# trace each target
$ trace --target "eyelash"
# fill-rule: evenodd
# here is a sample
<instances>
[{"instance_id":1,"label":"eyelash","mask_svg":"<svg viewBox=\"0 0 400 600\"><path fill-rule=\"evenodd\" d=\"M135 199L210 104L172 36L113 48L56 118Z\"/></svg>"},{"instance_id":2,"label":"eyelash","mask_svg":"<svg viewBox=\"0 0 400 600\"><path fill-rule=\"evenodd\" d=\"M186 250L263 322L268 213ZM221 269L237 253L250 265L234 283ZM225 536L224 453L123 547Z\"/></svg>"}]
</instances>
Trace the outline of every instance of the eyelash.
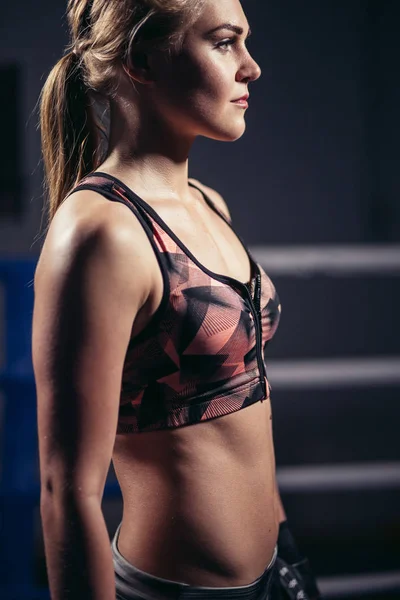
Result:
<instances>
[{"instance_id":1,"label":"eyelash","mask_svg":"<svg viewBox=\"0 0 400 600\"><path fill-rule=\"evenodd\" d=\"M234 38L229 38L229 39L218 43L216 47L221 48L225 47L225 51L227 51L227 47L233 45L236 41L236 39Z\"/></svg>"},{"instance_id":2,"label":"eyelash","mask_svg":"<svg viewBox=\"0 0 400 600\"><path fill-rule=\"evenodd\" d=\"M217 46L217 48L221 48L225 47L224 52L227 52L228 50L228 46L232 46L233 45L237 42L237 38L230 38L228 39L218 43ZM248 39L246 39L245 42L246 45L248 43Z\"/></svg>"}]
</instances>

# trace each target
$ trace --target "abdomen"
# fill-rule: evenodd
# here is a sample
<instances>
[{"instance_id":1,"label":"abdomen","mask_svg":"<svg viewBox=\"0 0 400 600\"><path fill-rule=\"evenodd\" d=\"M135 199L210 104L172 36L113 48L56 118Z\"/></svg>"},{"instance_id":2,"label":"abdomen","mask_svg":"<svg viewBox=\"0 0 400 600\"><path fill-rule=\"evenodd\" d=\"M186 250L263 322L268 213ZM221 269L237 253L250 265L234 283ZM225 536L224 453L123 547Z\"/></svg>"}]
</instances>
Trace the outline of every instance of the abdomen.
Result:
<instances>
[{"instance_id":1,"label":"abdomen","mask_svg":"<svg viewBox=\"0 0 400 600\"><path fill-rule=\"evenodd\" d=\"M113 460L124 500L123 519L118 546L122 555L136 567L153 575L190 584L221 587L250 584L262 573L271 560L278 535L279 525L275 508L275 462L272 434L271 407L269 401L254 404L234 413L194 425L167 430L137 434L117 435Z\"/></svg>"}]
</instances>

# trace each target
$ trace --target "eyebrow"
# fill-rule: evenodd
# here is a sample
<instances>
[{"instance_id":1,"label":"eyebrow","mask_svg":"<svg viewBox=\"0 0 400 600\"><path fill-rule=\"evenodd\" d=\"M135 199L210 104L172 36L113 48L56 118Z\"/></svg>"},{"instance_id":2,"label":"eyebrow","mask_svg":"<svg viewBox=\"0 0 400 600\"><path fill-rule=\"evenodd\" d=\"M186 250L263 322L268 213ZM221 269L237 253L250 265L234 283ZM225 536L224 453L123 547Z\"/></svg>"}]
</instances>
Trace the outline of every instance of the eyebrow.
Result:
<instances>
[{"instance_id":1,"label":"eyebrow","mask_svg":"<svg viewBox=\"0 0 400 600\"><path fill-rule=\"evenodd\" d=\"M207 35L210 35L222 29L226 29L234 32L238 34L238 35L242 35L244 33L244 29L242 27L235 25L231 23L224 23L211 30L207 32ZM250 26L248 32L247 37L249 37L250 36L252 32Z\"/></svg>"}]
</instances>

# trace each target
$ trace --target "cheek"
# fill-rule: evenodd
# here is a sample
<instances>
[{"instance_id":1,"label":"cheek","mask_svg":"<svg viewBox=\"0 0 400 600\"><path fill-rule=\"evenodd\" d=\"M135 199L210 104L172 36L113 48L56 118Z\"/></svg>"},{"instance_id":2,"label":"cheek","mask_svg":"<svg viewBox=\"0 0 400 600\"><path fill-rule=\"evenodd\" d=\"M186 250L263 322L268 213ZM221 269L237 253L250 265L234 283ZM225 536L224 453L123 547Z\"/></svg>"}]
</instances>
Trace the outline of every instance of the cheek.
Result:
<instances>
[{"instance_id":1,"label":"cheek","mask_svg":"<svg viewBox=\"0 0 400 600\"><path fill-rule=\"evenodd\" d=\"M197 56L194 60L193 56L183 55L172 66L170 70L165 73L166 77L163 81L163 87L170 100L180 105L185 104L186 108L190 107L200 109L220 101L224 103L230 100L234 81L234 75L229 68L229 60L211 56Z\"/></svg>"}]
</instances>

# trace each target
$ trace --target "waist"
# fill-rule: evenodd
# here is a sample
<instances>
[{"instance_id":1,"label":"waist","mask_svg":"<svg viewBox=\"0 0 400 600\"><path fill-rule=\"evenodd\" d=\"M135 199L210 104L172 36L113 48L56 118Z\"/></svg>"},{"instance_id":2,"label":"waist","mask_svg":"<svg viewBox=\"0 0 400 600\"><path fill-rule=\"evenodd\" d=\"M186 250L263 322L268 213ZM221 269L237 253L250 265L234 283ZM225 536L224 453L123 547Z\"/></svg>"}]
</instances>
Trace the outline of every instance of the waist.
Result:
<instances>
[{"instance_id":1,"label":"waist","mask_svg":"<svg viewBox=\"0 0 400 600\"><path fill-rule=\"evenodd\" d=\"M167 579L177 579L193 585L206 585L215 586L248 584L258 577L271 558L276 544L279 529L273 473L260 475L257 468L241 477L237 476L228 468L217 477L215 472L195 471L183 482L155 485L152 490L141 487L141 493L123 492L124 506L119 549L129 562L141 569Z\"/></svg>"},{"instance_id":2,"label":"waist","mask_svg":"<svg viewBox=\"0 0 400 600\"><path fill-rule=\"evenodd\" d=\"M207 585L188 582L188 577L174 576L161 576L152 568L151 572L138 568L137 564L130 562L121 552L119 538L121 525L120 523L111 543L116 581L116 590L128 600L137 598L136 592L140 592L140 597L146 600L156 597L162 600L169 600L173 598L194 598L216 600L216 598L241 598L245 600L259 600L262 596L263 600L270 600L269 593L274 579L277 554L277 545L275 545L271 558L259 576L251 579L250 583L234 585L230 582L223 581L218 584L211 582Z\"/></svg>"},{"instance_id":3,"label":"waist","mask_svg":"<svg viewBox=\"0 0 400 600\"><path fill-rule=\"evenodd\" d=\"M278 513L275 495L275 467L270 402L253 404L241 411L197 425L174 430L122 436L117 436L113 459L115 469L122 492L124 505L120 544L128 560L140 568L167 578L190 577L192 582L203 581L205 585L248 583L262 572L272 555L278 534Z\"/></svg>"}]
</instances>

